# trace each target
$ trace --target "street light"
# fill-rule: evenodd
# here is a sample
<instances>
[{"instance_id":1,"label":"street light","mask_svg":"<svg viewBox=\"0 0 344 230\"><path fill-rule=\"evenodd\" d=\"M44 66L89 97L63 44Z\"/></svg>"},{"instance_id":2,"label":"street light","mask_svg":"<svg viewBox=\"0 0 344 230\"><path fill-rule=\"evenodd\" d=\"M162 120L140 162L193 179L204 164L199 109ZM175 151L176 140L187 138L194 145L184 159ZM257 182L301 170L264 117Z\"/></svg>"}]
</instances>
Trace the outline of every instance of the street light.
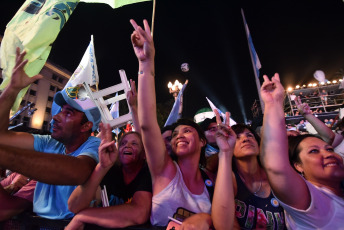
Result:
<instances>
[{"instance_id":1,"label":"street light","mask_svg":"<svg viewBox=\"0 0 344 230\"><path fill-rule=\"evenodd\" d=\"M173 85L171 82L168 83L169 93L171 93L175 99L176 101L179 92L182 88L183 87L183 83L182 85L177 79L174 83Z\"/></svg>"}]
</instances>

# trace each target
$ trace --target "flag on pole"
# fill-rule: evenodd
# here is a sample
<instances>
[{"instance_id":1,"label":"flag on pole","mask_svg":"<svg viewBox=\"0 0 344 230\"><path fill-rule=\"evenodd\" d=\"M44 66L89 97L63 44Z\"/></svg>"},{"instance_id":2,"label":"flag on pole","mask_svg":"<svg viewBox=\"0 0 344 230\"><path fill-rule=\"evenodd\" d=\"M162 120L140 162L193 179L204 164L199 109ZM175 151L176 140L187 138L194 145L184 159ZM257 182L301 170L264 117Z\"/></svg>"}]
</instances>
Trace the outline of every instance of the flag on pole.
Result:
<instances>
[{"instance_id":1,"label":"flag on pole","mask_svg":"<svg viewBox=\"0 0 344 230\"><path fill-rule=\"evenodd\" d=\"M212 110L212 111L217 110L222 118L223 119L223 123L225 123L226 119L226 117L225 113L224 113L219 109L206 97L207 100ZM231 126L236 124L236 122L232 119L230 117L230 120L229 125Z\"/></svg>"},{"instance_id":2,"label":"flag on pole","mask_svg":"<svg viewBox=\"0 0 344 230\"><path fill-rule=\"evenodd\" d=\"M92 34L90 43L86 50L82 59L79 65L76 69L67 83L64 88L65 89L69 87L75 87L75 86L83 84L83 82L85 82L91 86L96 85L99 83L99 78L96 61L94 46L93 40L93 36ZM53 102L52 107L52 116L58 114L61 110L60 106ZM51 125L53 121L54 120L52 120Z\"/></svg>"},{"instance_id":3,"label":"flag on pole","mask_svg":"<svg viewBox=\"0 0 344 230\"><path fill-rule=\"evenodd\" d=\"M168 125L171 125L177 121L181 116L182 107L183 93L186 87L188 81L186 81L182 88L179 92L176 100L175 101L171 111L164 125L164 127Z\"/></svg>"},{"instance_id":4,"label":"flag on pole","mask_svg":"<svg viewBox=\"0 0 344 230\"><path fill-rule=\"evenodd\" d=\"M251 35L249 30L248 25L245 18L243 10L241 8L241 11L244 22L245 29L248 41L249 48L252 60L254 65L255 73L256 77L259 78L259 69L261 68L261 64L255 49L253 43Z\"/></svg>"},{"instance_id":5,"label":"flag on pole","mask_svg":"<svg viewBox=\"0 0 344 230\"><path fill-rule=\"evenodd\" d=\"M80 2L91 3L104 3L109 5L113 8L117 8L122 7L122 6L136 3L141 2L148 1L152 1L150 0L80 0Z\"/></svg>"},{"instance_id":6,"label":"flag on pole","mask_svg":"<svg viewBox=\"0 0 344 230\"><path fill-rule=\"evenodd\" d=\"M0 53L1 67L3 69L2 74L4 80L0 86L0 90L4 89L9 84L13 68L15 64L16 48L17 47L27 52L25 59L29 60L28 64L25 67L25 71L28 75L30 77L37 75L43 67L49 55L53 43L66 22L78 4L79 0L37 0L39 1L26 0L9 23L7 25L1 45ZM20 91L12 108L12 112L18 110L22 98L25 94L28 88L28 87Z\"/></svg>"},{"instance_id":7,"label":"flag on pole","mask_svg":"<svg viewBox=\"0 0 344 230\"><path fill-rule=\"evenodd\" d=\"M95 52L94 48L93 35L92 34L91 39L91 40L78 67L76 69L68 82L65 87L75 87L76 85L83 84L83 82L85 82L91 86L96 85L99 83L99 78L96 61Z\"/></svg>"},{"instance_id":8,"label":"flag on pole","mask_svg":"<svg viewBox=\"0 0 344 230\"><path fill-rule=\"evenodd\" d=\"M259 98L262 113L263 115L264 111L265 106L260 93L261 86L259 78L259 69L261 68L261 64L255 49L253 44L251 35L245 18L243 9L241 9L241 12L245 28L247 38L248 42L249 49L251 58L251 61L253 66L257 90Z\"/></svg>"}]
</instances>

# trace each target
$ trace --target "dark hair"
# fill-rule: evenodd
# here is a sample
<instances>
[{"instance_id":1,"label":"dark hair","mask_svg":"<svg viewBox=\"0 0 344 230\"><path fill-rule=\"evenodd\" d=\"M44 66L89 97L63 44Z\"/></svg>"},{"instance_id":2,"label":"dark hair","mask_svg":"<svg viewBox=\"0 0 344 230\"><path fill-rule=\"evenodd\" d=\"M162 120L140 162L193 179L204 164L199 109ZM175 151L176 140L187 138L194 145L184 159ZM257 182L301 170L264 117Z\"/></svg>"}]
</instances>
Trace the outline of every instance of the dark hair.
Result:
<instances>
[{"instance_id":1,"label":"dark hair","mask_svg":"<svg viewBox=\"0 0 344 230\"><path fill-rule=\"evenodd\" d=\"M82 122L81 120L81 125L83 125L89 121L85 113L81 112L83 113ZM89 130L90 135L92 132L92 126Z\"/></svg>"},{"instance_id":2,"label":"dark hair","mask_svg":"<svg viewBox=\"0 0 344 230\"><path fill-rule=\"evenodd\" d=\"M289 161L292 167L299 173L294 166L294 163L301 163L301 160L299 155L301 150L299 147L299 144L305 139L309 137L313 137L323 140L318 136L310 134L305 134L303 135L293 136L289 136L288 139L288 145Z\"/></svg>"},{"instance_id":3,"label":"dark hair","mask_svg":"<svg viewBox=\"0 0 344 230\"><path fill-rule=\"evenodd\" d=\"M251 127L247 125L243 124L236 124L232 126L231 125L232 130L238 135L244 132L245 129L249 130L254 136L256 141L257 141L258 145L259 146L260 146L260 142L261 138L260 137L255 130ZM232 167L234 171L237 171L236 163L235 165L233 160ZM258 154L257 158L259 166L262 166L259 155Z\"/></svg>"},{"instance_id":4,"label":"dark hair","mask_svg":"<svg viewBox=\"0 0 344 230\"><path fill-rule=\"evenodd\" d=\"M245 129L248 129L254 136L258 144L259 147L260 143L261 138L260 137L253 128L247 125L243 124L236 124L231 127L232 129L237 135L243 133Z\"/></svg>"},{"instance_id":5,"label":"dark hair","mask_svg":"<svg viewBox=\"0 0 344 230\"><path fill-rule=\"evenodd\" d=\"M169 130L173 131L174 128L173 125L167 125L162 128L161 129L161 134L162 134L167 131Z\"/></svg>"},{"instance_id":6,"label":"dark hair","mask_svg":"<svg viewBox=\"0 0 344 230\"><path fill-rule=\"evenodd\" d=\"M217 117L212 117L214 118L207 118L203 120L204 121L198 123L203 130L203 131L207 131L208 128L211 123L217 123L216 118ZM223 120L221 116L220 119L221 117L221 121Z\"/></svg>"},{"instance_id":7,"label":"dark hair","mask_svg":"<svg viewBox=\"0 0 344 230\"><path fill-rule=\"evenodd\" d=\"M204 140L205 144L201 149L200 158L199 163L201 167L205 167L206 163L205 150L207 141L203 130L198 124L191 120L181 118L183 119L179 119L171 126L173 127L172 132L176 129L175 128L181 125L186 125L195 128L201 140Z\"/></svg>"}]
</instances>

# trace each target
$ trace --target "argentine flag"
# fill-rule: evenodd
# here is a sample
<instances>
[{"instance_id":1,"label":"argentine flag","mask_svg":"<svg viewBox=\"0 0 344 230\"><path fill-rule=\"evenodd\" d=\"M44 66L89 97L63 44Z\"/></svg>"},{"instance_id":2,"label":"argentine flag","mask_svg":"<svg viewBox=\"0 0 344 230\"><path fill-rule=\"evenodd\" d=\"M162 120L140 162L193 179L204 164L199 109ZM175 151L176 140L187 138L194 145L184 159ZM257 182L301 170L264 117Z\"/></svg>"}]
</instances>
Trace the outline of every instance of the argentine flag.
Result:
<instances>
[{"instance_id":1,"label":"argentine flag","mask_svg":"<svg viewBox=\"0 0 344 230\"><path fill-rule=\"evenodd\" d=\"M248 25L245 18L243 10L241 8L241 11L244 22L245 29L248 41L249 47L250 52L253 63L254 64L256 77L260 78L259 77L259 69L261 68L261 64L255 49L253 43L251 35L249 30Z\"/></svg>"}]
</instances>

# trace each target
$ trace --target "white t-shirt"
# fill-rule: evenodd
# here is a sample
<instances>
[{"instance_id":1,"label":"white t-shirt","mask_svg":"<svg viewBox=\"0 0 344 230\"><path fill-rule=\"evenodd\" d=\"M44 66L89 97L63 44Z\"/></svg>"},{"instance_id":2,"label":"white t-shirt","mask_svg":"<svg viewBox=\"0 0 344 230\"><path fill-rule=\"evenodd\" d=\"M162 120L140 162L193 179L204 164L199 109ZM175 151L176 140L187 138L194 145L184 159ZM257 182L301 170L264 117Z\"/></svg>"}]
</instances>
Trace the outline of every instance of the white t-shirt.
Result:
<instances>
[{"instance_id":1,"label":"white t-shirt","mask_svg":"<svg viewBox=\"0 0 344 230\"><path fill-rule=\"evenodd\" d=\"M168 217L173 217L174 213L176 212L177 208L181 207L195 213L211 213L211 204L208 191L204 185L203 193L199 195L193 194L190 191L187 187L184 181L178 164L174 162L177 168L177 171L175 176L172 180L161 192L156 195L152 196L152 208L150 220L152 225L161 226L167 226L169 220Z\"/></svg>"},{"instance_id":2,"label":"white t-shirt","mask_svg":"<svg viewBox=\"0 0 344 230\"><path fill-rule=\"evenodd\" d=\"M335 230L344 229L344 199L334 194L329 190L325 188L316 186L309 182L305 180L310 192L311 198L311 202L310 207L306 210L299 210L285 204L279 200L280 203L285 210L285 216L286 222L288 229L306 230L313 229L322 229Z\"/></svg>"}]
</instances>

